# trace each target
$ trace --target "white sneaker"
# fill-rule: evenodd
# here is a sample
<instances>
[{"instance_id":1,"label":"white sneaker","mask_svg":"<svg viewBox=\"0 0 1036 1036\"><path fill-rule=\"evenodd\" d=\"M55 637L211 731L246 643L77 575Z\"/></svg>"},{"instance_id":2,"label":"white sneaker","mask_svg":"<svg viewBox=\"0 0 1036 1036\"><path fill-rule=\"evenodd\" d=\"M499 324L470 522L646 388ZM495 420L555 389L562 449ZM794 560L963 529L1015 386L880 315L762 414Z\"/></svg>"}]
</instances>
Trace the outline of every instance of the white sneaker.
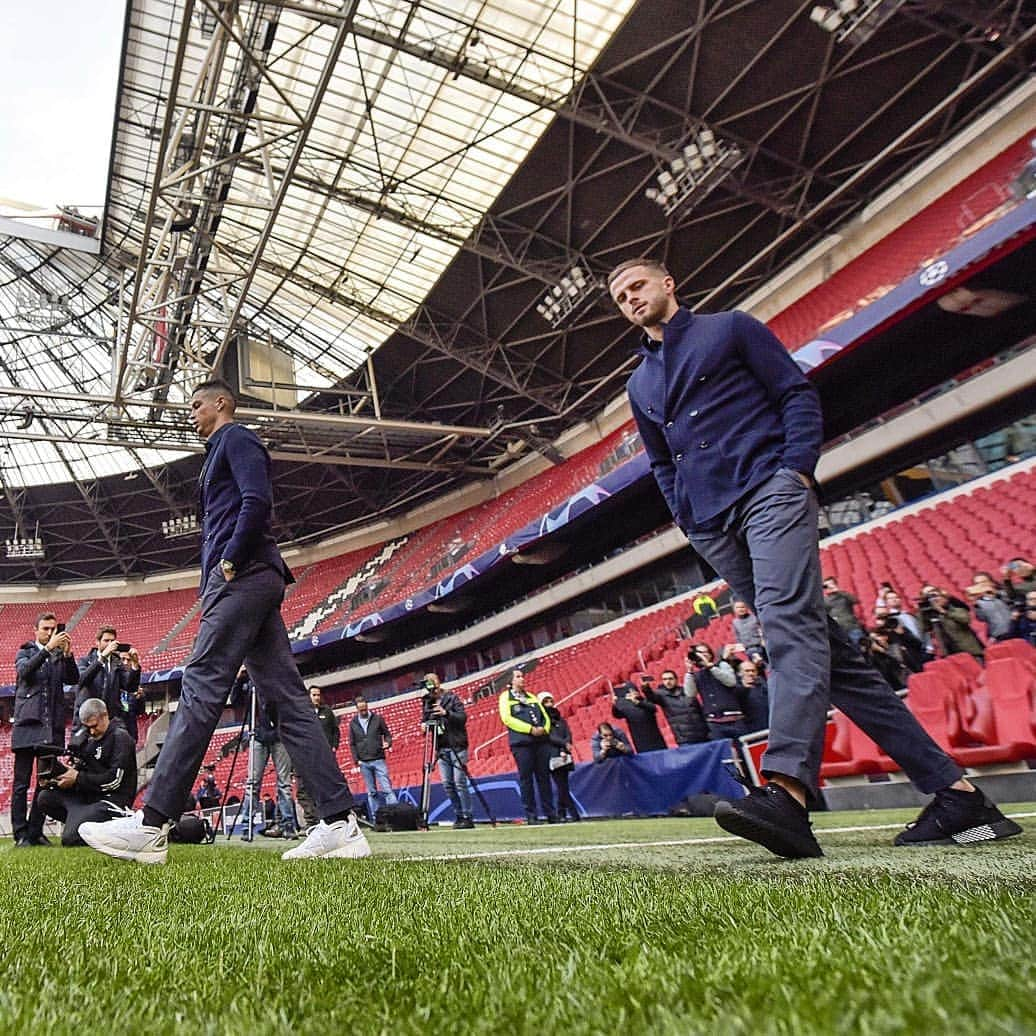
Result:
<instances>
[{"instance_id":1,"label":"white sneaker","mask_svg":"<svg viewBox=\"0 0 1036 1036\"><path fill-rule=\"evenodd\" d=\"M347 819L330 824L321 821L310 829L302 844L281 854L283 860L295 860L319 858L363 858L371 855L370 847L354 816Z\"/></svg>"},{"instance_id":2,"label":"white sneaker","mask_svg":"<svg viewBox=\"0 0 1036 1036\"><path fill-rule=\"evenodd\" d=\"M126 816L104 822L86 822L79 827L79 834L90 847L104 854L120 859L149 864L162 864L166 863L169 823L157 828L143 825L143 810Z\"/></svg>"}]
</instances>

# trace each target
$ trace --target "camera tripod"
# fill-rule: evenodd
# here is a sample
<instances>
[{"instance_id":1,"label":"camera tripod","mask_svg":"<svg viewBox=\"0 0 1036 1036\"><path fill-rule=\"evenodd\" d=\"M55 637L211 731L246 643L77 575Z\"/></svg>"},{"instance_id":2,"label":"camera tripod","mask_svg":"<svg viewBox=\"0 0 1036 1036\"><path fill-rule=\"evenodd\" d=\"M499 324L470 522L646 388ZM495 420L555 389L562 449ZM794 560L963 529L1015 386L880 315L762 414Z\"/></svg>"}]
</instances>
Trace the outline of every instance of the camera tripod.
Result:
<instances>
[{"instance_id":1,"label":"camera tripod","mask_svg":"<svg viewBox=\"0 0 1036 1036\"><path fill-rule=\"evenodd\" d=\"M254 684L249 680L248 700L235 746L220 806L216 825L214 825L210 842L215 840L218 825L224 818L233 777L241 749L241 745L247 732L247 776L244 789L245 796L237 805L238 807L230 824L225 826L226 839L230 839L236 826L242 810L247 802L248 808L245 832L242 836L242 840L251 842L255 835L255 813L259 800L257 782L254 777L256 712L257 708L257 696Z\"/></svg>"},{"instance_id":2,"label":"camera tripod","mask_svg":"<svg viewBox=\"0 0 1036 1036\"><path fill-rule=\"evenodd\" d=\"M427 827L430 809L432 774L439 757L439 738L443 737L445 748L452 756L452 764L461 770L478 799L487 816L492 827L496 827L498 822L479 786L453 746L449 732L443 720L422 721L423 739L422 785L420 804L420 813Z\"/></svg>"}]
</instances>

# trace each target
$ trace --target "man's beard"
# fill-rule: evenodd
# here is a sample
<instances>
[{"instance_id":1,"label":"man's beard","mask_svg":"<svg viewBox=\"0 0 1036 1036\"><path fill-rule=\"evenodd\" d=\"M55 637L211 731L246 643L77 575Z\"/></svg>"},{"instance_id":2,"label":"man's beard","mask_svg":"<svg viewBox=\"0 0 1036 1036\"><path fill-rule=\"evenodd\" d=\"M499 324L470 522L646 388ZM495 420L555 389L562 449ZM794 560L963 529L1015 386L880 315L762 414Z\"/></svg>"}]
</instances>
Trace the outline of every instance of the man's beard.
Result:
<instances>
[{"instance_id":1,"label":"man's beard","mask_svg":"<svg viewBox=\"0 0 1036 1036\"><path fill-rule=\"evenodd\" d=\"M663 322L666 308L665 301L647 302L638 312L633 315L633 322L638 326L646 328L656 326Z\"/></svg>"}]
</instances>

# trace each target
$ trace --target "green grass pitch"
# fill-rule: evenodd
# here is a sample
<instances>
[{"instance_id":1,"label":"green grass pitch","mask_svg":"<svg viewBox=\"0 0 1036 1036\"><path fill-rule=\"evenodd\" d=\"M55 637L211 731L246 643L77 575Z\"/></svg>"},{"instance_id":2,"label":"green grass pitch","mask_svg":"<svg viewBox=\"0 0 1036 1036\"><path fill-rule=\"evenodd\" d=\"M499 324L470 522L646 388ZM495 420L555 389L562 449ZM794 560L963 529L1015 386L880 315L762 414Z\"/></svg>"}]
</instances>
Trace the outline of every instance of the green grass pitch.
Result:
<instances>
[{"instance_id":1,"label":"green grass pitch","mask_svg":"<svg viewBox=\"0 0 1036 1036\"><path fill-rule=\"evenodd\" d=\"M882 811L817 817L825 859L786 863L747 843L729 839L709 820L643 820L371 836L373 859L283 864L276 855L286 843L173 847L165 868L124 864L81 850L0 848L4 906L0 910L0 1033L375 1033L600 1034L779 1033L1036 1033L1036 816L1021 820L1025 835L989 847L892 849L894 829L835 831L902 823L914 813ZM1016 816L1036 809L1022 804L1005 810Z\"/></svg>"}]
</instances>

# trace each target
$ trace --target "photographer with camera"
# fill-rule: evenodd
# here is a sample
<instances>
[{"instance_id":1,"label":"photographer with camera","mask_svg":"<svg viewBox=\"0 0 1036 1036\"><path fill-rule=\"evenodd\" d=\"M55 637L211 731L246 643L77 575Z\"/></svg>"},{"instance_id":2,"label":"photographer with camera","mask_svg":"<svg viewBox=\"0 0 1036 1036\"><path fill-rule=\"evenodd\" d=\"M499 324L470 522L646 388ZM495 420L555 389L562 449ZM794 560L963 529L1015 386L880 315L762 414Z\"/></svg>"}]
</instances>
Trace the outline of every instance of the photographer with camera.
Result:
<instances>
[{"instance_id":1,"label":"photographer with camera","mask_svg":"<svg viewBox=\"0 0 1036 1036\"><path fill-rule=\"evenodd\" d=\"M464 704L454 692L442 690L439 678L435 673L427 673L423 679L425 693L422 699L422 724L436 733L436 757L443 789L454 809L454 829L467 830L474 829L470 784L466 770L468 758L467 718Z\"/></svg>"},{"instance_id":2,"label":"photographer with camera","mask_svg":"<svg viewBox=\"0 0 1036 1036\"><path fill-rule=\"evenodd\" d=\"M666 749L666 745L658 725L656 704L645 695L650 688L651 677L642 678L640 691L631 684L622 685L612 693L612 717L626 720L633 744L638 754Z\"/></svg>"},{"instance_id":3,"label":"photographer with camera","mask_svg":"<svg viewBox=\"0 0 1036 1036\"><path fill-rule=\"evenodd\" d=\"M119 643L116 627L103 625L97 632L96 646L78 662L79 678L73 723L78 724L78 709L87 698L97 698L105 703L110 721L122 725L136 745L136 718L143 705L143 692L140 687L141 669L138 654L129 643Z\"/></svg>"},{"instance_id":4,"label":"photographer with camera","mask_svg":"<svg viewBox=\"0 0 1036 1036\"><path fill-rule=\"evenodd\" d=\"M692 644L687 656L685 680L685 690L690 696L697 694L701 701L711 741L742 737L748 730L742 704L737 692L737 678L732 666L725 660L717 661L711 648L705 644Z\"/></svg>"},{"instance_id":5,"label":"photographer with camera","mask_svg":"<svg viewBox=\"0 0 1036 1036\"><path fill-rule=\"evenodd\" d=\"M966 591L976 617L985 624L987 640L997 642L1010 639L1012 620L1012 601L1009 595L994 583L992 576L987 572L975 572L972 583Z\"/></svg>"},{"instance_id":6,"label":"photographer with camera","mask_svg":"<svg viewBox=\"0 0 1036 1036\"><path fill-rule=\"evenodd\" d=\"M884 594L883 603L886 617L895 617L898 623L921 644L924 652L924 634L917 616L904 610L902 606L902 598L896 590L889 590Z\"/></svg>"},{"instance_id":7,"label":"photographer with camera","mask_svg":"<svg viewBox=\"0 0 1036 1036\"><path fill-rule=\"evenodd\" d=\"M35 761L41 746L51 745L64 746L66 714L64 686L76 684L79 675L72 652L70 637L52 612L44 612L37 617L34 640L21 645L16 656L17 682L11 736L11 747L14 757L11 809L11 820L16 848L49 844L42 834L42 818L30 828L28 813L28 793Z\"/></svg>"},{"instance_id":8,"label":"photographer with camera","mask_svg":"<svg viewBox=\"0 0 1036 1036\"><path fill-rule=\"evenodd\" d=\"M950 596L942 589L926 585L918 602L923 631L931 634L933 640L940 645L944 654L965 653L971 654L980 662L984 662L984 651L980 640L970 624L971 613L966 603Z\"/></svg>"},{"instance_id":9,"label":"photographer with camera","mask_svg":"<svg viewBox=\"0 0 1036 1036\"><path fill-rule=\"evenodd\" d=\"M105 702L97 698L88 698L79 706L78 717L81 729L71 740L68 753L70 764L66 766L55 756L49 757L52 767L42 781L34 805L29 838L42 838L42 825L46 816L63 822L61 844L66 847L86 845L79 835L80 824L88 821L103 822L126 815L131 806L137 790L136 748L125 729L110 718Z\"/></svg>"},{"instance_id":10,"label":"photographer with camera","mask_svg":"<svg viewBox=\"0 0 1036 1036\"><path fill-rule=\"evenodd\" d=\"M591 737L591 752L593 761L598 764L609 758L626 756L634 754L633 749L624 733L607 722L601 722Z\"/></svg>"}]
</instances>

